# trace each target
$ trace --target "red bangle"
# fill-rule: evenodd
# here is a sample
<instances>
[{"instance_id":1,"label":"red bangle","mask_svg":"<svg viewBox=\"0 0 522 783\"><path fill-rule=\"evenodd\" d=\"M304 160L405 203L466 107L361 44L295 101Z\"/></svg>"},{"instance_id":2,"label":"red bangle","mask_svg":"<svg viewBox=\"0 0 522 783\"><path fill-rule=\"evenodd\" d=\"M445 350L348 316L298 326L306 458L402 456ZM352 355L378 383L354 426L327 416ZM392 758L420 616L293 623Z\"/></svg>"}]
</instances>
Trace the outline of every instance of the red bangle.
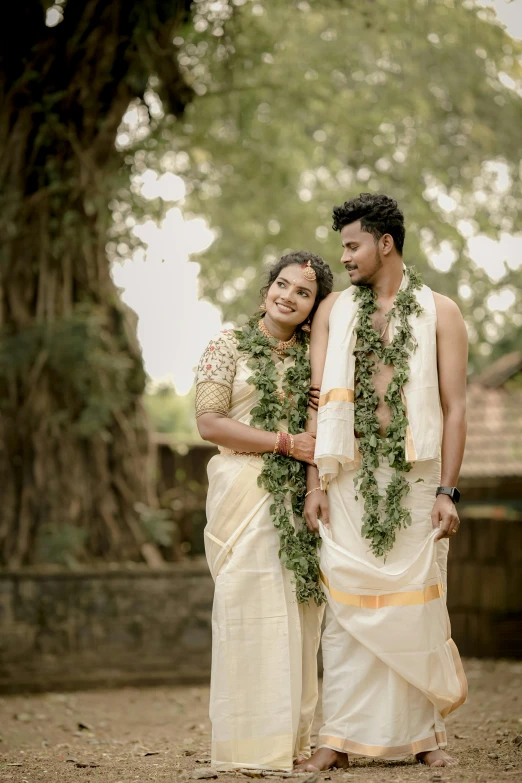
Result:
<instances>
[{"instance_id":1,"label":"red bangle","mask_svg":"<svg viewBox=\"0 0 522 783\"><path fill-rule=\"evenodd\" d=\"M277 451L277 453L283 456L289 456L289 435L285 432L280 432L279 434L280 436Z\"/></svg>"}]
</instances>

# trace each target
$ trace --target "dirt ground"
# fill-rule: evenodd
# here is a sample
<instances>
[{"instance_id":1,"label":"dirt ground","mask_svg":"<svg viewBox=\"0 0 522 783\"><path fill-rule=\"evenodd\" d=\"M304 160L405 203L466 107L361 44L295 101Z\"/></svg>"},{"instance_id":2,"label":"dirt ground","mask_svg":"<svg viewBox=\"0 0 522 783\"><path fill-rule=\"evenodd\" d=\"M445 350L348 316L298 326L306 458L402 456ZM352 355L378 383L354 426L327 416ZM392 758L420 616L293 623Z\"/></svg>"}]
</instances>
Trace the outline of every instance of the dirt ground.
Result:
<instances>
[{"instance_id":1,"label":"dirt ground","mask_svg":"<svg viewBox=\"0 0 522 783\"><path fill-rule=\"evenodd\" d=\"M131 688L58 694L6 696L0 699L0 780L12 783L37 783L41 781L63 783L126 783L156 781L182 782L203 777L202 772L209 769L208 687L181 687ZM461 763L453 769L427 769L412 759L395 763L356 759L349 770L324 773L306 783L361 781L365 783L420 781L487 783L522 781L522 663L467 660L465 665L471 691L468 702L449 718L447 724L450 750ZM218 783L238 783L249 778L241 773L219 774ZM319 713L316 718L316 730L321 722ZM279 776L269 778L276 783ZM304 783L305 777L295 777Z\"/></svg>"}]
</instances>

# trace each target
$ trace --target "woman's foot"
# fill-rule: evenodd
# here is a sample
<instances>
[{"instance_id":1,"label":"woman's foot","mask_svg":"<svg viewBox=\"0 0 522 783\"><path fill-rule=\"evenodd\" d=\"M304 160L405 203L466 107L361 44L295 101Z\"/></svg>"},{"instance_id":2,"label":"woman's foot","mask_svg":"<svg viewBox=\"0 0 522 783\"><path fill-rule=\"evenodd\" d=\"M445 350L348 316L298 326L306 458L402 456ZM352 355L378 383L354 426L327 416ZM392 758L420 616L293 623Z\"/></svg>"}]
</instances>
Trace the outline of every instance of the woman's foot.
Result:
<instances>
[{"instance_id":1,"label":"woman's foot","mask_svg":"<svg viewBox=\"0 0 522 783\"><path fill-rule=\"evenodd\" d=\"M458 764L456 760L440 749L416 754L416 757L419 762L432 767L445 767L454 766Z\"/></svg>"},{"instance_id":2,"label":"woman's foot","mask_svg":"<svg viewBox=\"0 0 522 783\"><path fill-rule=\"evenodd\" d=\"M319 772L334 768L341 768L343 769L348 767L348 758L346 754L338 752L329 748L320 748L313 754L311 758L304 761L296 766L294 771L299 772Z\"/></svg>"}]
</instances>

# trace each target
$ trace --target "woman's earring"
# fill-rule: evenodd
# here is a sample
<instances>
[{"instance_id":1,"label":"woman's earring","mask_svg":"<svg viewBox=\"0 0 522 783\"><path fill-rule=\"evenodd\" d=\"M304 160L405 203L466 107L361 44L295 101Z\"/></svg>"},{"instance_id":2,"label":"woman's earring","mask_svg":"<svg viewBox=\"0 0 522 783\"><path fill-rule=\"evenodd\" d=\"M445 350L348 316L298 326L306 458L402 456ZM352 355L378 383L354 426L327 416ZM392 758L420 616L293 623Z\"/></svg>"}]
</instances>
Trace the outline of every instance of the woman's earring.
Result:
<instances>
[{"instance_id":1,"label":"woman's earring","mask_svg":"<svg viewBox=\"0 0 522 783\"><path fill-rule=\"evenodd\" d=\"M308 321L304 323L301 327L301 330L306 333L310 333L311 331L311 327L309 319Z\"/></svg>"},{"instance_id":2,"label":"woman's earring","mask_svg":"<svg viewBox=\"0 0 522 783\"><path fill-rule=\"evenodd\" d=\"M260 312L266 312L266 305L264 302L260 304L259 309Z\"/></svg>"}]
</instances>

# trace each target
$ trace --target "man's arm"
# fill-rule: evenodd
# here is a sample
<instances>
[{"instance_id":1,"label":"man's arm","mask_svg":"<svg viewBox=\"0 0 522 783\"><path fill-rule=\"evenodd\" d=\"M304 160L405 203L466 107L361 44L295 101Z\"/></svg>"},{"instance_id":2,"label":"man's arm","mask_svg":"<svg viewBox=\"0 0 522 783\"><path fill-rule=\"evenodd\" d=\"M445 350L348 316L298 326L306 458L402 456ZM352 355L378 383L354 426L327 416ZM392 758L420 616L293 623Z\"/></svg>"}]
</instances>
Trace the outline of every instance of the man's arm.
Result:
<instances>
[{"instance_id":1,"label":"man's arm","mask_svg":"<svg viewBox=\"0 0 522 783\"><path fill-rule=\"evenodd\" d=\"M458 306L450 299L439 294L434 294L437 316L437 356L440 396L443 415L443 429L441 463L441 486L457 486L458 479L464 452L466 436L466 380L468 349L468 344L466 327ZM439 495L435 502L432 513L432 526L440 528L435 540L448 536L459 527L458 515L453 501L447 495Z\"/></svg>"},{"instance_id":2,"label":"man's arm","mask_svg":"<svg viewBox=\"0 0 522 783\"><path fill-rule=\"evenodd\" d=\"M340 293L331 293L321 302L313 319L310 341L311 386L321 387L328 344L330 311ZM318 521L318 515L326 526L329 522L327 496L323 491L315 490L306 498L304 516L310 530L318 531ZM318 470L315 466L307 465L307 492L320 486ZM317 411L309 405L308 410L309 417L305 430L315 435L317 430Z\"/></svg>"}]
</instances>

